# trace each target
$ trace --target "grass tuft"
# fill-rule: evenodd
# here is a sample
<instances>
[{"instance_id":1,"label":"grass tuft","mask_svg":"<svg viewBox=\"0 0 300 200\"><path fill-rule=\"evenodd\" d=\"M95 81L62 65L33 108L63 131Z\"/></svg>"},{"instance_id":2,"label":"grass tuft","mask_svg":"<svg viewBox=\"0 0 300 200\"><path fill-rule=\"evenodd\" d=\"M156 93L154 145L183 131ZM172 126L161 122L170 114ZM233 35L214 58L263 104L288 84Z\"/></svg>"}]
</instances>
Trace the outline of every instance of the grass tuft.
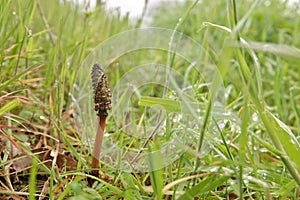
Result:
<instances>
[{"instance_id":1,"label":"grass tuft","mask_svg":"<svg viewBox=\"0 0 300 200\"><path fill-rule=\"evenodd\" d=\"M151 26L169 28L171 35L161 35L165 40L152 41L154 37L146 38L147 44L167 44L168 52L161 49L141 49L114 56L109 60L93 62L106 63L107 79L114 90L116 85L123 90L111 113L107 117L102 154L99 166L99 177L90 175L92 152L89 139L91 126L96 117L93 111L92 97L88 104L83 101L92 91L92 85L87 86L90 72L83 73L82 67L88 57L100 43L109 38L119 39L115 34L134 28L128 16L121 17L117 9L114 15L107 13L100 2L94 10L87 10L68 1L56 1L2 0L0 10L0 199L173 199L299 199L300 177L300 109L300 40L299 33L300 21L299 6L290 6L287 1L276 0L270 1L251 0L247 1L214 1L206 0L181 3L170 3L153 10ZM123 43L113 48L102 54L121 53L123 47L134 47ZM192 38L201 48L188 44L186 35ZM207 81L205 71L211 73L213 84ZM134 80L123 77L134 72ZM222 85L224 90L219 102L219 89ZM128 43L137 45L133 35ZM135 80L144 83L136 87ZM147 71L149 66L153 69L153 74ZM157 85L155 80L164 80ZM129 103L123 109L126 99ZM210 71L212 64L217 67ZM178 94L181 89L185 95ZM143 24L140 20L136 26Z\"/></svg>"}]
</instances>

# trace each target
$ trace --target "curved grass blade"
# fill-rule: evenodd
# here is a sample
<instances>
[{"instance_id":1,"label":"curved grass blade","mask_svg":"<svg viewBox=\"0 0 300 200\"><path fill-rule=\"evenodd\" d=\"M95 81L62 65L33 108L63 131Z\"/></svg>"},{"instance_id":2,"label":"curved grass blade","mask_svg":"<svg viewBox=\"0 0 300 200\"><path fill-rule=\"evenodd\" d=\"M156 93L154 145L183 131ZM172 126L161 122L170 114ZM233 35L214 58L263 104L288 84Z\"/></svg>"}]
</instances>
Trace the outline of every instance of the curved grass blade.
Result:
<instances>
[{"instance_id":1,"label":"curved grass blade","mask_svg":"<svg viewBox=\"0 0 300 200\"><path fill-rule=\"evenodd\" d=\"M181 200L192 199L197 196L203 195L213 190L219 186L222 186L229 178L228 176L212 175L214 176L210 176L203 180L201 182L185 192L185 193L178 198L178 200Z\"/></svg>"}]
</instances>

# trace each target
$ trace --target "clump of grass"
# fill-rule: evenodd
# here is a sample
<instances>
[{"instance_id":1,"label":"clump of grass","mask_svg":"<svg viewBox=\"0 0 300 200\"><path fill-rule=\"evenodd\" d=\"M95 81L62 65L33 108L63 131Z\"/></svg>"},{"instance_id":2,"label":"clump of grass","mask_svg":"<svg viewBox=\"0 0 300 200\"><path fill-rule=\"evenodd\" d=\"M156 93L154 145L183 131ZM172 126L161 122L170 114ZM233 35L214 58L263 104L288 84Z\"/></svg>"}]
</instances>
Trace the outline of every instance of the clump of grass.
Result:
<instances>
[{"instance_id":1,"label":"clump of grass","mask_svg":"<svg viewBox=\"0 0 300 200\"><path fill-rule=\"evenodd\" d=\"M85 11L69 2L54 1L49 4L42 1L13 1L5 0L1 2L0 27L0 112L0 153L1 157L0 198L27 198L46 197L62 199L72 193L72 189L64 179L71 170L88 171L92 167L88 163L90 154L86 154L86 147L80 139L79 133L75 129L73 119L75 112L72 106L71 94L75 85L76 75L81 62L92 50L94 46L113 34L129 28L127 17L122 19L118 16L108 16L100 4L94 11ZM68 177L78 176L82 180L81 174L69 174ZM65 193L61 193L62 186L69 189ZM35 164L31 169L30 163Z\"/></svg>"},{"instance_id":2,"label":"clump of grass","mask_svg":"<svg viewBox=\"0 0 300 200\"><path fill-rule=\"evenodd\" d=\"M226 165L217 165L224 168L238 167L236 186L240 192L233 192L241 198L247 196L247 191L253 191L255 195L261 185L264 189L265 197L269 199L280 195L293 197L293 192L297 193L298 189L286 189L276 192L277 186L273 186L271 179L278 176L284 179L296 188L299 183L299 173L296 155L298 155L299 144L296 138L298 136L297 125L298 117L294 110L294 103L287 106L286 102L294 102L295 95L291 98L290 94L282 91L295 90L299 76L290 77L278 80L278 76L283 77L289 73L300 72L297 66L299 55L291 48L300 46L298 39L291 41L285 39L284 45L280 45L282 37L290 38L299 33L298 28L287 29L283 28L293 26L290 20L292 18L299 22L299 14L294 7L289 7L286 2L275 1L269 4L264 4L258 1L253 1L247 6L234 1L221 2L212 9L207 9L212 2L203 1L198 4L198 9L194 9L179 30L199 40L211 54L217 65L223 77L225 86L230 90L227 100L228 109L235 110L241 109L240 131L219 130L222 136L221 144L214 140L210 142L220 151L213 161L219 156L227 158ZM157 20L153 23L172 28L177 23L175 18L182 16L180 12L173 12L174 18L164 18L161 12L157 12ZM287 44L292 45L287 54L278 51L274 51L273 47L287 49ZM289 10L292 14L288 18L282 10ZM283 175L276 172L288 169L289 173ZM229 22L223 16L223 12L228 12ZM176 8L187 9L188 3ZM190 24L202 24L200 29ZM275 181L280 188L283 183ZM206 139L210 138L210 133L206 133ZM220 10L225 4L228 9ZM257 121L258 115L263 123ZM260 42L255 45L251 40ZM228 119L228 123L233 123L232 119ZM245 8L252 8L246 13ZM274 63L285 63L278 66ZM223 175L227 176L225 172L221 169ZM163 12L169 8L163 7ZM288 181L290 174L293 178ZM267 156L264 149L268 149ZM257 152L261 156L254 156ZM234 152L235 147L239 153ZM283 162L278 162L280 157ZM260 173L265 173L264 178ZM191 196L196 196L191 191ZM270 48L265 48L266 44ZM269 158L269 154L274 155ZM201 161L205 163L205 158ZM271 95L274 91L275 96ZM202 14L198 13L200 9ZM246 184L249 181L253 183ZM257 29L253 27L261 27ZM262 141L259 137L263 137ZM203 170L203 167L198 169Z\"/></svg>"},{"instance_id":3,"label":"clump of grass","mask_svg":"<svg viewBox=\"0 0 300 200\"><path fill-rule=\"evenodd\" d=\"M89 161L92 155L81 141L72 119L76 113L72 106L72 96L80 64L99 42L112 35L128 28L128 18L110 17L100 7L90 12L83 12L68 3L61 5L57 2L49 4L42 1L16 1L2 0L0 10L0 49L1 62L0 75L0 123L1 129L0 142L1 158L0 197L27 197L33 199L37 196L53 199L76 198L88 199L97 198L152 199L222 198L233 199L239 198L262 199L282 198L299 199L299 157L299 105L300 99L299 72L299 13L285 2L277 0L268 3L258 1L236 2L232 0L215 2L206 0L200 1L194 7L192 2L177 6L158 9L158 17L154 17L153 25L179 30L200 42L217 66L223 79L226 92L226 108L231 114L223 118L224 123L220 123L207 112L205 121L190 129L184 129L185 125L172 114L167 113L162 135L154 135L145 147L144 151L154 152L174 134L193 135L189 138L190 146L177 147L187 150L168 166L161 165L165 155L158 153L149 155L146 160L152 172L122 172L105 165L94 167L106 173L94 176L84 173L92 170ZM137 88L134 99L137 103L130 109L141 117L134 118L146 133L150 126L148 120L141 120L148 114L146 110L154 105L162 105L160 109L177 112L178 106L173 91L168 91L165 96L174 99L153 98L165 92L158 86L154 84ZM170 61L170 67L180 73L191 83L201 105L208 105L206 111L214 109L209 100L203 81L197 72L192 70L188 64L175 55ZM170 54L159 51L141 54L134 52L129 56L121 57L111 64L110 69L118 69L118 74L114 76L108 71L112 85L134 64L142 63L143 59L164 63ZM138 148L146 142L129 136L125 129L111 119L107 125L112 132L108 137L119 142L120 148ZM15 172L12 166L25 157L32 158L33 167L29 171ZM199 156L198 150L204 149L201 140L209 143L206 154ZM17 149L24 153L20 157L11 157L12 149ZM49 154L44 153L46 160L39 157L41 147L46 148ZM85 180L85 176L96 180L90 188ZM25 184L15 182L15 173ZM58 168L53 159L64 163ZM283 48L289 51L274 51ZM38 153L33 151L34 147L38 149ZM145 110L138 106L143 105ZM67 166L73 167L67 170Z\"/></svg>"}]
</instances>

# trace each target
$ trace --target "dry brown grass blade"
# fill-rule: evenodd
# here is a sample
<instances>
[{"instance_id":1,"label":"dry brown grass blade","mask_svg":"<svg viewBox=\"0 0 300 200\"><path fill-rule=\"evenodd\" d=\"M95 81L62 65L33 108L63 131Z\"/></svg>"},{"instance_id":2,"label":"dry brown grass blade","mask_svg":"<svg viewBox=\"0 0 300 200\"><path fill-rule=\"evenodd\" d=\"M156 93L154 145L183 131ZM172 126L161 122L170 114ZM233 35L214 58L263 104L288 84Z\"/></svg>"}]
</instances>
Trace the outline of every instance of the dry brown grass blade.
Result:
<instances>
[{"instance_id":1,"label":"dry brown grass blade","mask_svg":"<svg viewBox=\"0 0 300 200\"><path fill-rule=\"evenodd\" d=\"M8 96L9 94L6 95L1 97L0 98L0 104L10 100L17 99L21 100L19 101L25 104L32 104L32 100L22 95L18 95Z\"/></svg>"},{"instance_id":2,"label":"dry brown grass blade","mask_svg":"<svg viewBox=\"0 0 300 200\"><path fill-rule=\"evenodd\" d=\"M7 195L3 196L5 195L0 195L0 199L7 199L20 200L24 200L27 199L16 194L12 194L13 193L15 192L11 191L8 189L4 187L1 187L0 185L0 194L3 193L7 193ZM10 192L11 194L9 194Z\"/></svg>"},{"instance_id":3,"label":"dry brown grass blade","mask_svg":"<svg viewBox=\"0 0 300 200\"><path fill-rule=\"evenodd\" d=\"M18 44L14 44L8 48L4 50L4 54L6 54L13 50L17 45Z\"/></svg>"},{"instance_id":4,"label":"dry brown grass blade","mask_svg":"<svg viewBox=\"0 0 300 200\"><path fill-rule=\"evenodd\" d=\"M24 152L23 148L15 141L16 140L7 134L6 133L3 129L0 129L0 133L4 135L6 138L7 139L10 141L13 146L25 155L31 158L31 155L29 154L25 151Z\"/></svg>"},{"instance_id":5,"label":"dry brown grass blade","mask_svg":"<svg viewBox=\"0 0 300 200\"><path fill-rule=\"evenodd\" d=\"M22 51L18 54L10 55L4 57L4 60L16 59L20 57L24 57L28 55L28 54L37 53L41 50L35 49L37 50L27 51L24 50Z\"/></svg>"},{"instance_id":6,"label":"dry brown grass blade","mask_svg":"<svg viewBox=\"0 0 300 200\"><path fill-rule=\"evenodd\" d=\"M28 75L38 70L44 66L44 64L41 64L37 66L32 68L33 69L28 70L24 75Z\"/></svg>"},{"instance_id":7,"label":"dry brown grass blade","mask_svg":"<svg viewBox=\"0 0 300 200\"><path fill-rule=\"evenodd\" d=\"M25 84L37 82L44 80L46 78L30 78L32 79L20 80L19 81L22 85Z\"/></svg>"}]
</instances>

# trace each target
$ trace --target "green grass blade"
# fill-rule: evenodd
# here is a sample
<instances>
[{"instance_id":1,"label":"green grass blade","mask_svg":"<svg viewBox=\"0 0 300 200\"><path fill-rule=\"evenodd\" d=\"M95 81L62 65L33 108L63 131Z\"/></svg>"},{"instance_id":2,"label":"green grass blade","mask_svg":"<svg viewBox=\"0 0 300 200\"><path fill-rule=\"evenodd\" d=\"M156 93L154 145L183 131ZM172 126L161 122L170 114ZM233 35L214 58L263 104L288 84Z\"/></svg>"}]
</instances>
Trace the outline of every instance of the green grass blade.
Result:
<instances>
[{"instance_id":1,"label":"green grass blade","mask_svg":"<svg viewBox=\"0 0 300 200\"><path fill-rule=\"evenodd\" d=\"M155 195L157 200L161 200L163 196L162 189L163 191L163 169L162 171L163 162L162 164L163 159L160 151L154 151L156 150L155 146L150 152L148 156L149 170L151 184L153 188L154 194ZM151 147L148 148L151 149Z\"/></svg>"},{"instance_id":2,"label":"green grass blade","mask_svg":"<svg viewBox=\"0 0 300 200\"><path fill-rule=\"evenodd\" d=\"M124 199L137 199L142 200L142 198L136 186L135 180L134 176L128 173L123 173L121 177L121 179L123 183L125 192L124 193Z\"/></svg>"},{"instance_id":3,"label":"green grass blade","mask_svg":"<svg viewBox=\"0 0 300 200\"><path fill-rule=\"evenodd\" d=\"M72 188L72 184L74 184L78 183L78 182L81 178L77 176L71 183L67 184L67 185L64 189L64 190L59 196L57 199L57 200L61 200L65 199L65 198L69 192L70 192Z\"/></svg>"},{"instance_id":4,"label":"green grass blade","mask_svg":"<svg viewBox=\"0 0 300 200\"><path fill-rule=\"evenodd\" d=\"M281 156L281 158L292 175L298 184L299 186L300 184L300 161L299 157L300 153L300 147L299 143L297 139L288 127L271 113L267 111L263 112L260 112L260 116L275 145L279 150L280 151L285 152L286 155Z\"/></svg>"},{"instance_id":5,"label":"green grass blade","mask_svg":"<svg viewBox=\"0 0 300 200\"><path fill-rule=\"evenodd\" d=\"M0 116L5 113L8 112L16 107L20 105L20 103L19 99L14 99L10 101L0 108Z\"/></svg>"},{"instance_id":6,"label":"green grass blade","mask_svg":"<svg viewBox=\"0 0 300 200\"><path fill-rule=\"evenodd\" d=\"M29 187L29 200L35 200L36 183L37 169L37 165L38 163L37 158L33 158L32 161L31 169L30 170Z\"/></svg>"},{"instance_id":7,"label":"green grass blade","mask_svg":"<svg viewBox=\"0 0 300 200\"><path fill-rule=\"evenodd\" d=\"M181 200L192 199L197 196L203 195L210 192L215 189L215 188L224 184L229 178L230 177L219 175L217 176L215 175L211 176L210 176L201 181L201 182L185 192L185 193L178 198L178 200Z\"/></svg>"},{"instance_id":8,"label":"green grass blade","mask_svg":"<svg viewBox=\"0 0 300 200\"><path fill-rule=\"evenodd\" d=\"M234 161L233 156L231 153L225 138L223 133L218 124L215 118L213 118L213 120L217 128L218 132L219 132L223 143L226 149L227 154L228 158L229 158L233 161Z\"/></svg>"},{"instance_id":9,"label":"green grass blade","mask_svg":"<svg viewBox=\"0 0 300 200\"><path fill-rule=\"evenodd\" d=\"M201 149L203 144L205 132L206 132L206 129L209 123L209 119L212 107L212 103L210 98L205 112L205 113L203 122L201 126L202 126L201 128L200 135L197 146L197 155L200 154ZM196 156L195 166L194 169L194 173L196 173L198 169L200 164L200 160L198 156Z\"/></svg>"},{"instance_id":10,"label":"green grass blade","mask_svg":"<svg viewBox=\"0 0 300 200\"><path fill-rule=\"evenodd\" d=\"M243 179L243 175L244 171L243 164L246 163L246 152L248 140L247 139L247 131L249 120L248 103L247 98L245 98L244 103L244 109L242 112L242 117L241 115L242 121L241 128L241 132L239 140L239 160L241 164L239 166L239 183L238 181L239 187L239 195L240 199L242 199L244 195L243 186L244 181Z\"/></svg>"},{"instance_id":11,"label":"green grass blade","mask_svg":"<svg viewBox=\"0 0 300 200\"><path fill-rule=\"evenodd\" d=\"M34 65L30 67L29 67L20 73L14 76L9 80L5 81L4 83L0 84L0 91L5 89L9 86L14 84L14 82L24 75L33 68L37 66Z\"/></svg>"}]
</instances>

